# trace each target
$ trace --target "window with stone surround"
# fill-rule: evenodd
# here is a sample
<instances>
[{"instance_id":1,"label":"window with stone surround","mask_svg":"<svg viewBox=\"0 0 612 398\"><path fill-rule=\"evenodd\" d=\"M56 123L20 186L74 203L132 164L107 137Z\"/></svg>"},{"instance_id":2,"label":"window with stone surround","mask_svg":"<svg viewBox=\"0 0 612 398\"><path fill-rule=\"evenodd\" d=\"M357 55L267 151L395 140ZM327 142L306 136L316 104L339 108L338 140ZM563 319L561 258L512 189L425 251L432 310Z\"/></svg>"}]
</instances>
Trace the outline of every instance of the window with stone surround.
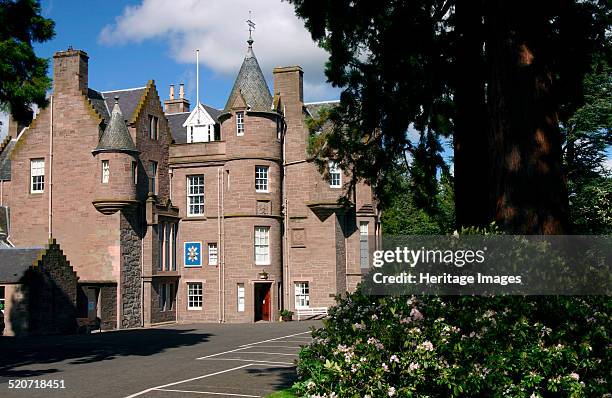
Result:
<instances>
[{"instance_id":1,"label":"window with stone surround","mask_svg":"<svg viewBox=\"0 0 612 398\"><path fill-rule=\"evenodd\" d=\"M240 136L244 135L245 128L244 123L244 112L236 112L236 127L237 135Z\"/></svg>"},{"instance_id":2,"label":"window with stone surround","mask_svg":"<svg viewBox=\"0 0 612 398\"><path fill-rule=\"evenodd\" d=\"M208 253L209 265L214 265L214 266L218 265L218 253L217 244L218 243L214 242L212 243L208 243Z\"/></svg>"},{"instance_id":3,"label":"window with stone surround","mask_svg":"<svg viewBox=\"0 0 612 398\"><path fill-rule=\"evenodd\" d=\"M341 175L341 171L336 162L329 162L330 183L330 187L333 188L341 188L342 181Z\"/></svg>"},{"instance_id":4,"label":"window with stone surround","mask_svg":"<svg viewBox=\"0 0 612 398\"><path fill-rule=\"evenodd\" d=\"M159 285L158 293L159 299L159 311L172 311L173 307L174 299L173 301L174 293L174 283L163 283Z\"/></svg>"},{"instance_id":5,"label":"window with stone surround","mask_svg":"<svg viewBox=\"0 0 612 398\"><path fill-rule=\"evenodd\" d=\"M203 307L203 282L187 282L187 299L188 305L187 310L201 310Z\"/></svg>"},{"instance_id":6,"label":"window with stone surround","mask_svg":"<svg viewBox=\"0 0 612 398\"><path fill-rule=\"evenodd\" d=\"M163 271L176 271L176 248L177 224L175 223L169 222L167 223L158 223L159 253L158 270Z\"/></svg>"},{"instance_id":7,"label":"window with stone surround","mask_svg":"<svg viewBox=\"0 0 612 398\"><path fill-rule=\"evenodd\" d=\"M369 268L369 254L368 237L369 223L366 221L361 221L359 226L360 234L360 268Z\"/></svg>"},{"instance_id":8,"label":"window with stone surround","mask_svg":"<svg viewBox=\"0 0 612 398\"><path fill-rule=\"evenodd\" d=\"M44 192L45 168L45 160L41 158L42 159L31 159L30 163L31 167L31 186L30 193L40 193Z\"/></svg>"},{"instance_id":9,"label":"window with stone surround","mask_svg":"<svg viewBox=\"0 0 612 398\"><path fill-rule=\"evenodd\" d=\"M245 310L245 287L244 283L238 283L237 286L237 308L238 312L244 312Z\"/></svg>"},{"instance_id":10,"label":"window with stone surround","mask_svg":"<svg viewBox=\"0 0 612 398\"><path fill-rule=\"evenodd\" d=\"M149 115L149 128L150 138L156 140L158 139L158 124L159 120L157 116Z\"/></svg>"},{"instance_id":11,"label":"window with stone surround","mask_svg":"<svg viewBox=\"0 0 612 398\"><path fill-rule=\"evenodd\" d=\"M107 183L109 182L110 170L109 160L102 160L101 162L102 176L102 183Z\"/></svg>"},{"instance_id":12,"label":"window with stone surround","mask_svg":"<svg viewBox=\"0 0 612 398\"><path fill-rule=\"evenodd\" d=\"M266 226L256 226L255 229L254 241L255 255L255 265L270 265L270 260L269 233L270 227Z\"/></svg>"},{"instance_id":13,"label":"window with stone surround","mask_svg":"<svg viewBox=\"0 0 612 398\"><path fill-rule=\"evenodd\" d=\"M137 176L138 164L136 161L132 161L131 164L131 174L133 182L136 185L138 182Z\"/></svg>"},{"instance_id":14,"label":"window with stone surround","mask_svg":"<svg viewBox=\"0 0 612 398\"><path fill-rule=\"evenodd\" d=\"M309 282L295 282L295 308L309 308Z\"/></svg>"},{"instance_id":15,"label":"window with stone surround","mask_svg":"<svg viewBox=\"0 0 612 398\"><path fill-rule=\"evenodd\" d=\"M187 216L204 216L204 198L205 190L204 179L204 175L191 175L187 177Z\"/></svg>"},{"instance_id":16,"label":"window with stone surround","mask_svg":"<svg viewBox=\"0 0 612 398\"><path fill-rule=\"evenodd\" d=\"M157 191L157 181L158 167L158 163L154 161L150 161L149 166L149 171L150 187L149 191L155 194L159 193Z\"/></svg>"},{"instance_id":17,"label":"window with stone surround","mask_svg":"<svg viewBox=\"0 0 612 398\"><path fill-rule=\"evenodd\" d=\"M255 166L255 184L256 192L268 192L268 172L269 168L266 166Z\"/></svg>"}]
</instances>

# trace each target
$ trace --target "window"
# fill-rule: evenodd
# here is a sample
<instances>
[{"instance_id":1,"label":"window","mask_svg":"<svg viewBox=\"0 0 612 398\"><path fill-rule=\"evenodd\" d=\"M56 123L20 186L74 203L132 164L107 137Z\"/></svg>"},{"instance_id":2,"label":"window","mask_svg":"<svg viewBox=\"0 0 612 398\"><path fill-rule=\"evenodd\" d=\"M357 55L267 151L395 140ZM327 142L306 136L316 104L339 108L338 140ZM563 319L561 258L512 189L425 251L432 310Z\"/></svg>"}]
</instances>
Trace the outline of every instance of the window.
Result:
<instances>
[{"instance_id":1,"label":"window","mask_svg":"<svg viewBox=\"0 0 612 398\"><path fill-rule=\"evenodd\" d=\"M164 269L164 261L165 253L164 255L165 247L164 242L165 228L165 224L161 223L160 222L157 226L158 238L158 270L161 271Z\"/></svg>"},{"instance_id":2,"label":"window","mask_svg":"<svg viewBox=\"0 0 612 398\"><path fill-rule=\"evenodd\" d=\"M102 183L108 183L109 181L110 170L109 161L107 160L102 160L101 164L102 170Z\"/></svg>"},{"instance_id":3,"label":"window","mask_svg":"<svg viewBox=\"0 0 612 398\"><path fill-rule=\"evenodd\" d=\"M131 173L134 184L137 184L138 182L137 176L138 164L136 161L132 161L131 166Z\"/></svg>"},{"instance_id":4,"label":"window","mask_svg":"<svg viewBox=\"0 0 612 398\"><path fill-rule=\"evenodd\" d=\"M193 175L191 176L187 176L187 216L196 216L204 214L204 175Z\"/></svg>"},{"instance_id":5,"label":"window","mask_svg":"<svg viewBox=\"0 0 612 398\"><path fill-rule=\"evenodd\" d=\"M217 243L209 243L208 245L208 249L209 265L215 265L215 267L218 263L218 256Z\"/></svg>"},{"instance_id":6,"label":"window","mask_svg":"<svg viewBox=\"0 0 612 398\"><path fill-rule=\"evenodd\" d=\"M255 184L256 192L268 192L268 167L264 166L255 166Z\"/></svg>"},{"instance_id":7,"label":"window","mask_svg":"<svg viewBox=\"0 0 612 398\"><path fill-rule=\"evenodd\" d=\"M236 112L236 123L237 135L240 136L244 135L244 112Z\"/></svg>"},{"instance_id":8,"label":"window","mask_svg":"<svg viewBox=\"0 0 612 398\"><path fill-rule=\"evenodd\" d=\"M305 308L309 307L309 282L295 282L295 308Z\"/></svg>"},{"instance_id":9,"label":"window","mask_svg":"<svg viewBox=\"0 0 612 398\"><path fill-rule=\"evenodd\" d=\"M149 115L149 128L150 138L153 139L157 140L158 138L158 120L157 116Z\"/></svg>"},{"instance_id":10,"label":"window","mask_svg":"<svg viewBox=\"0 0 612 398\"><path fill-rule=\"evenodd\" d=\"M333 188L341 188L341 171L337 164L334 162L329 162L330 183L330 187Z\"/></svg>"},{"instance_id":11,"label":"window","mask_svg":"<svg viewBox=\"0 0 612 398\"><path fill-rule=\"evenodd\" d=\"M150 166L150 176L149 174L150 182L150 187L149 191L155 194L157 194L157 183L156 185L157 180L158 166L157 162L153 161L150 161L149 168Z\"/></svg>"},{"instance_id":12,"label":"window","mask_svg":"<svg viewBox=\"0 0 612 398\"><path fill-rule=\"evenodd\" d=\"M4 313L5 307L5 288L4 286L0 286L0 313Z\"/></svg>"},{"instance_id":13,"label":"window","mask_svg":"<svg viewBox=\"0 0 612 398\"><path fill-rule=\"evenodd\" d=\"M159 297L159 311L169 311L173 310L174 284L172 283L165 284L163 283L159 285L159 289L158 293Z\"/></svg>"},{"instance_id":14,"label":"window","mask_svg":"<svg viewBox=\"0 0 612 398\"><path fill-rule=\"evenodd\" d=\"M244 312L245 308L245 287L244 283L238 283L237 288L237 308L238 312Z\"/></svg>"},{"instance_id":15,"label":"window","mask_svg":"<svg viewBox=\"0 0 612 398\"><path fill-rule=\"evenodd\" d=\"M40 193L44 192L44 183L45 163L44 159L31 159L31 193Z\"/></svg>"},{"instance_id":16,"label":"window","mask_svg":"<svg viewBox=\"0 0 612 398\"><path fill-rule=\"evenodd\" d=\"M187 285L188 293L187 291L188 303L188 310L201 310L203 306L203 286L202 282L188 282Z\"/></svg>"},{"instance_id":17,"label":"window","mask_svg":"<svg viewBox=\"0 0 612 398\"><path fill-rule=\"evenodd\" d=\"M167 285L163 283L159 285L158 293L159 299L159 309L160 311L164 311L166 310L167 300Z\"/></svg>"},{"instance_id":18,"label":"window","mask_svg":"<svg viewBox=\"0 0 612 398\"><path fill-rule=\"evenodd\" d=\"M361 268L367 268L369 265L369 258L368 235L368 222L363 222L363 220L360 224L360 264Z\"/></svg>"},{"instance_id":19,"label":"window","mask_svg":"<svg viewBox=\"0 0 612 398\"><path fill-rule=\"evenodd\" d=\"M158 266L158 270L163 271L176 271L176 223L159 223L157 228L158 228L159 255Z\"/></svg>"},{"instance_id":20,"label":"window","mask_svg":"<svg viewBox=\"0 0 612 398\"><path fill-rule=\"evenodd\" d=\"M192 126L189 127L190 134L189 138L188 143L193 143L194 141L194 127Z\"/></svg>"},{"instance_id":21,"label":"window","mask_svg":"<svg viewBox=\"0 0 612 398\"><path fill-rule=\"evenodd\" d=\"M256 226L255 229L255 239L254 243L255 249L255 265L266 265L270 264L269 239L269 227L265 226Z\"/></svg>"}]
</instances>

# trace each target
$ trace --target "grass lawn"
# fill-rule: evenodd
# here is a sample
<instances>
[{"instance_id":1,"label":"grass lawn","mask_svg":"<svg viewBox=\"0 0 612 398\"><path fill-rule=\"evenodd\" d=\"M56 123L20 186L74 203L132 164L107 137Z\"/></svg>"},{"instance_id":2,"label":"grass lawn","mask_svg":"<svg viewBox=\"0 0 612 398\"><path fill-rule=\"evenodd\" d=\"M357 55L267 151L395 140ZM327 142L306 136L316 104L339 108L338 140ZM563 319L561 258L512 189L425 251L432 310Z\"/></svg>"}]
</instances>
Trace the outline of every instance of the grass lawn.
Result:
<instances>
[{"instance_id":1,"label":"grass lawn","mask_svg":"<svg viewBox=\"0 0 612 398\"><path fill-rule=\"evenodd\" d=\"M267 398L296 398L296 396L292 393L290 389L286 389L286 390L279 391L267 396Z\"/></svg>"}]
</instances>

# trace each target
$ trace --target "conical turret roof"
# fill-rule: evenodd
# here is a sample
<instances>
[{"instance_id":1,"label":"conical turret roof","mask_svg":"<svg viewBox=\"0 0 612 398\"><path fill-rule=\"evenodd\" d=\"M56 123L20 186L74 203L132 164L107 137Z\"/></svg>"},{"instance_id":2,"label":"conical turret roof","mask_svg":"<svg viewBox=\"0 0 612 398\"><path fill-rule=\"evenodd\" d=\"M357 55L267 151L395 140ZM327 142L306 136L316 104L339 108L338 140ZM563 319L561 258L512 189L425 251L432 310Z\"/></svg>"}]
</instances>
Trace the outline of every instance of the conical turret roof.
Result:
<instances>
[{"instance_id":1,"label":"conical turret roof","mask_svg":"<svg viewBox=\"0 0 612 398\"><path fill-rule=\"evenodd\" d=\"M119 97L115 97L115 102L109 122L99 140L99 142L96 148L93 152L95 154L101 152L131 152L136 153L138 152L126 125L125 120L118 103Z\"/></svg>"},{"instance_id":2,"label":"conical turret roof","mask_svg":"<svg viewBox=\"0 0 612 398\"><path fill-rule=\"evenodd\" d=\"M272 101L272 97L261 69L255 56L252 47L253 40L249 38L248 42L249 46L245 57L223 112L227 112L233 105L238 97L241 95L250 111L271 112Z\"/></svg>"}]
</instances>

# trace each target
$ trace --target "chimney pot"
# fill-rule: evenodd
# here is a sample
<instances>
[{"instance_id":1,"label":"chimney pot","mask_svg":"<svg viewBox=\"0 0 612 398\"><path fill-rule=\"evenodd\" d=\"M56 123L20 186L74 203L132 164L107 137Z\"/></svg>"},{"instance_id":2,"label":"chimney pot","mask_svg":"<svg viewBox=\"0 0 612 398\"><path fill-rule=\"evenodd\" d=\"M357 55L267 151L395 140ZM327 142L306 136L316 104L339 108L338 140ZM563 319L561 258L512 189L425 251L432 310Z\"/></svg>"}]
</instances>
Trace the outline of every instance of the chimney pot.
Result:
<instances>
[{"instance_id":1,"label":"chimney pot","mask_svg":"<svg viewBox=\"0 0 612 398\"><path fill-rule=\"evenodd\" d=\"M179 87L179 98L182 99L184 98L184 85L182 82Z\"/></svg>"},{"instance_id":2,"label":"chimney pot","mask_svg":"<svg viewBox=\"0 0 612 398\"><path fill-rule=\"evenodd\" d=\"M174 92L174 86L172 83L170 86L169 98L170 100L174 100L175 93Z\"/></svg>"}]
</instances>

